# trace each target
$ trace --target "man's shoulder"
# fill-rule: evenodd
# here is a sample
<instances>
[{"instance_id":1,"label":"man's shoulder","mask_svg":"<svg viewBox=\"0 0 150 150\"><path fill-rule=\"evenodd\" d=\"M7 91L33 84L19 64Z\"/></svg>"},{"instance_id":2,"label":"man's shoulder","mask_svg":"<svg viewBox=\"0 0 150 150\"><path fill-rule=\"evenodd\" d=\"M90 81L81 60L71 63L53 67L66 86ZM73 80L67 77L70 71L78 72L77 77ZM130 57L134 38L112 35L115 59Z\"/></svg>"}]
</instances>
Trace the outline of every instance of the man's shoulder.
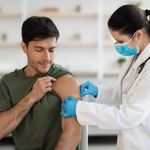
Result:
<instances>
[{"instance_id":1,"label":"man's shoulder","mask_svg":"<svg viewBox=\"0 0 150 150\"><path fill-rule=\"evenodd\" d=\"M57 79L67 74L68 74L72 75L73 74L64 67L58 64L53 64L51 68L48 72L48 75L53 77Z\"/></svg>"},{"instance_id":2,"label":"man's shoulder","mask_svg":"<svg viewBox=\"0 0 150 150\"><path fill-rule=\"evenodd\" d=\"M56 82L53 83L53 88L55 92L56 90L56 92L61 98L62 99L67 98L65 97L70 96L79 97L79 84L77 80L71 75L69 74L65 74L65 75L57 79Z\"/></svg>"},{"instance_id":3,"label":"man's shoulder","mask_svg":"<svg viewBox=\"0 0 150 150\"><path fill-rule=\"evenodd\" d=\"M16 74L20 71L17 69L15 69L15 70L2 76L1 81L5 81L6 82L11 81L19 75Z\"/></svg>"}]
</instances>

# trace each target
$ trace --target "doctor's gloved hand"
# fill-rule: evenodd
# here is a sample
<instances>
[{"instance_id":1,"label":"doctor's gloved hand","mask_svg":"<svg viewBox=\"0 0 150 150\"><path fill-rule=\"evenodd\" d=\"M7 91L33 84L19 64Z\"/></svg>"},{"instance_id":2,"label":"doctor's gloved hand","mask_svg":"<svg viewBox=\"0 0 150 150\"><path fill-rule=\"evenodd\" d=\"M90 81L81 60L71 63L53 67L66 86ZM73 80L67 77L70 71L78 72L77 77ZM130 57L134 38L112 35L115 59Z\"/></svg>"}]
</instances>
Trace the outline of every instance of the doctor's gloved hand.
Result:
<instances>
[{"instance_id":1,"label":"doctor's gloved hand","mask_svg":"<svg viewBox=\"0 0 150 150\"><path fill-rule=\"evenodd\" d=\"M86 82L80 85L80 96L82 97L86 95L91 95L95 97L97 97L98 93L98 89L97 86L96 86L89 81Z\"/></svg>"},{"instance_id":2,"label":"doctor's gloved hand","mask_svg":"<svg viewBox=\"0 0 150 150\"><path fill-rule=\"evenodd\" d=\"M76 116L76 108L78 100L76 100L71 96L66 98L65 98L61 105L61 116L65 118L69 117L73 117Z\"/></svg>"}]
</instances>

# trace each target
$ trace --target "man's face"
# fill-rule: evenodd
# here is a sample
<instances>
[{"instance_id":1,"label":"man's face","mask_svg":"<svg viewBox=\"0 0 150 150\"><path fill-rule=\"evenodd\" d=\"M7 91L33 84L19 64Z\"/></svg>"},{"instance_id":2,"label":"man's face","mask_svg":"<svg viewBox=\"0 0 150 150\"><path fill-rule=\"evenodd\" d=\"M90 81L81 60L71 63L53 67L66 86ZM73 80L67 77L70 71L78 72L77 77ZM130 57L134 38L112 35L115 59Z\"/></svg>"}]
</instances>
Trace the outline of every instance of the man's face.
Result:
<instances>
[{"instance_id":1,"label":"man's face","mask_svg":"<svg viewBox=\"0 0 150 150\"><path fill-rule=\"evenodd\" d=\"M41 73L46 73L50 68L53 62L54 56L54 52L56 48L56 39L55 37L53 38L49 38L36 41L30 41L27 47L24 43L22 43L22 47L27 56L28 62L27 69L25 70L27 70L29 74L34 75Z\"/></svg>"}]
</instances>

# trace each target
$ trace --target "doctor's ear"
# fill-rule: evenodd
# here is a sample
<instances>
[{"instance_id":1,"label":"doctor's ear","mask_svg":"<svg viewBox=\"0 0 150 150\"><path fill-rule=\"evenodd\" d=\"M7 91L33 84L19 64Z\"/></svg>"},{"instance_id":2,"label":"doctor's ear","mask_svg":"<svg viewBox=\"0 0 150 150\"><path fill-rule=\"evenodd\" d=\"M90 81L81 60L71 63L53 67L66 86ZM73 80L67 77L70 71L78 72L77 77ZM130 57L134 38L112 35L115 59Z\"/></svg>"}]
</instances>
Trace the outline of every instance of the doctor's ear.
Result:
<instances>
[{"instance_id":1,"label":"doctor's ear","mask_svg":"<svg viewBox=\"0 0 150 150\"><path fill-rule=\"evenodd\" d=\"M137 35L135 37L139 39L137 40L141 39L142 35L143 37L143 32L145 32L141 29L139 30L137 30L135 35Z\"/></svg>"},{"instance_id":2,"label":"doctor's ear","mask_svg":"<svg viewBox=\"0 0 150 150\"><path fill-rule=\"evenodd\" d=\"M27 48L26 44L22 41L21 43L21 47L24 53L27 53Z\"/></svg>"}]
</instances>

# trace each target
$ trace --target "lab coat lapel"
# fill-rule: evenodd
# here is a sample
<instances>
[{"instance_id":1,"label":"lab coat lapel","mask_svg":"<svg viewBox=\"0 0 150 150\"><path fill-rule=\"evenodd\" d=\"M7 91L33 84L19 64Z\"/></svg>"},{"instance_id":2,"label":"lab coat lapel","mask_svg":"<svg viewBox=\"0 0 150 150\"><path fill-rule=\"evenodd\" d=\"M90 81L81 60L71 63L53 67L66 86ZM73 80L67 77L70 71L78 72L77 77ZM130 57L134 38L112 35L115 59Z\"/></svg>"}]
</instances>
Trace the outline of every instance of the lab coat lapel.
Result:
<instances>
[{"instance_id":1,"label":"lab coat lapel","mask_svg":"<svg viewBox=\"0 0 150 150\"><path fill-rule=\"evenodd\" d=\"M146 61L146 59L150 57L150 42L147 46L141 53L138 57L133 66L133 67L136 71L137 69L142 63Z\"/></svg>"},{"instance_id":2,"label":"lab coat lapel","mask_svg":"<svg viewBox=\"0 0 150 150\"><path fill-rule=\"evenodd\" d=\"M122 87L122 97L125 93L126 95L133 84L136 79L138 75L139 70L139 66L144 62L145 62L148 57L150 57L150 44L148 44L148 45L141 53L133 63L132 67L130 69L130 65L129 64L129 68L126 73L122 79L122 85L121 83ZM133 59L135 58L133 57L130 63L131 64Z\"/></svg>"},{"instance_id":3,"label":"lab coat lapel","mask_svg":"<svg viewBox=\"0 0 150 150\"><path fill-rule=\"evenodd\" d=\"M122 86L123 82L122 84L124 77L125 77L127 73L134 58L133 56L128 58L126 63L125 64L122 68L121 72L119 76L119 81L118 86L119 90L118 88L119 93L119 97L122 102L122 95L123 87Z\"/></svg>"}]
</instances>

